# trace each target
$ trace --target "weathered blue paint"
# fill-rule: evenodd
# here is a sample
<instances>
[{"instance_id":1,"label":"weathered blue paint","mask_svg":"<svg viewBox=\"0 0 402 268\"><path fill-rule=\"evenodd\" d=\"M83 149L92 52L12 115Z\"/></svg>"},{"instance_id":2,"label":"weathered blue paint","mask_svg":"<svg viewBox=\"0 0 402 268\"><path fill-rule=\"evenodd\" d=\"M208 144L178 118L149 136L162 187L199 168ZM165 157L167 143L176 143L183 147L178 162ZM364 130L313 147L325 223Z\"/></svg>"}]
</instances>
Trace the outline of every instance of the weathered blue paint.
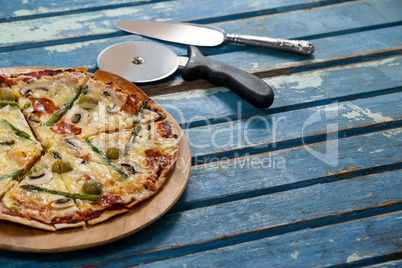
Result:
<instances>
[{"instance_id":1,"label":"weathered blue paint","mask_svg":"<svg viewBox=\"0 0 402 268\"><path fill-rule=\"evenodd\" d=\"M159 267L163 265L169 267L236 267L239 263L251 267L261 266L270 267L307 267L341 265L356 265L361 266L367 264L367 259L386 259L385 255L400 249L400 239L394 235L402 231L402 213L397 213L379 217L359 220L321 228L301 231L289 234L262 239L255 241L190 255L179 258L143 266L147 267ZM385 264L377 265L372 267L400 267L402 260L396 260ZM246 256L237 252L250 252ZM130 263L130 261L126 261L121 267Z\"/></svg>"},{"instance_id":2,"label":"weathered blue paint","mask_svg":"<svg viewBox=\"0 0 402 268\"><path fill-rule=\"evenodd\" d=\"M257 110L226 89L211 86L204 82L182 82L179 72L161 82L139 85L173 115L185 129L191 145L194 165L188 186L181 198L169 213L143 231L112 244L77 252L57 254L35 254L0 251L0 267L76 267L85 265L123 267L146 263L159 267L184 266L282 266L307 267L350 264L357 266L387 267L400 266L401 236L402 187L401 182L401 115L401 24L400 13L402 2L397 0L367 0L363 1L329 0L248 1L138 0L55 1L20 0L7 2L0 11L0 66L54 66L58 67L87 66L95 72L97 54L108 46L119 42L149 39L123 33L113 27L113 22L122 19L140 19L194 22L219 26L229 32L292 38L309 38L317 48L312 58L267 49L227 44L212 48L201 48L202 52L209 57L232 65L260 76L273 87L276 94L275 102L269 110ZM186 55L186 46L163 43L180 55Z\"/></svg>"},{"instance_id":3,"label":"weathered blue paint","mask_svg":"<svg viewBox=\"0 0 402 268\"><path fill-rule=\"evenodd\" d=\"M46 266L56 261L66 267L77 266L81 264L113 261L113 259L121 258L122 266L136 265L147 260L158 260L158 254L169 254L169 249L183 247L178 251L186 252L187 248L213 240L222 240L222 244L226 246L223 238L259 230L268 230L282 227L290 223L297 224L305 221L342 213L350 213L358 209L381 206L381 203L393 200L397 202L402 202L399 190L393 185L400 185L401 171L389 172L391 173L364 177L358 180L344 181L315 186L221 204L178 213L165 215L161 220L135 235L117 242L91 250L84 250L79 253L50 254L25 254L9 252L0 252L0 261L11 258L19 265L26 265L30 262L29 258L33 258L42 265ZM209 250L207 245L201 250ZM391 179L395 184L387 183ZM119 265L114 262L110 266ZM27 260L22 259L23 255ZM158 248L153 247L157 244ZM283 221L286 217L287 221Z\"/></svg>"},{"instance_id":4,"label":"weathered blue paint","mask_svg":"<svg viewBox=\"0 0 402 268\"><path fill-rule=\"evenodd\" d=\"M243 12L254 7L247 1L233 1L221 2L211 1L207 3L200 1L192 2L193 7L188 10L189 0L182 2L163 2L148 4L133 7L87 12L83 17L81 13L63 16L35 19L29 21L29 29L19 22L5 22L0 25L1 32L4 37L0 39L0 46L23 44L27 42L48 42L52 40L111 34L121 31L112 25L117 21L129 19L154 20L159 19L168 20L173 17L180 21L185 21L197 18L202 18L198 10L203 9L202 15L215 16L226 14ZM376 8L371 7L377 0L370 0L366 2L356 2L305 11L294 12L271 16L262 16L246 21L238 21L216 24L228 32L259 35L269 33L269 37L296 38L348 29L359 28L380 24L394 22L400 20L398 9L401 5L398 0L383 0L383 5L377 5ZM230 11L225 9L217 8L216 5L225 5L234 10ZM293 24L286 23L297 18L298 22ZM357 17L357 13L365 13L364 17ZM10 33L13 38L4 38Z\"/></svg>"},{"instance_id":5,"label":"weathered blue paint","mask_svg":"<svg viewBox=\"0 0 402 268\"><path fill-rule=\"evenodd\" d=\"M101 0L89 1L85 3L75 0L64 0L50 5L40 0L18 0L7 4L0 12L0 18L4 20L20 19L22 17L34 17L54 15L61 15L67 13L89 12L99 10L103 10L120 8L143 5L151 3L170 2L167 0ZM218 16L222 15L227 16L227 14L243 12L258 12L258 14L281 12L289 11L296 9L308 8L332 4L336 2L346 2L339 0L287 0L289 1L275 0L256 4L251 2L228 0L220 1L218 6L214 0L203 0L202 3L204 8L204 12L199 12L201 16L206 17L207 14ZM167 10L181 6L190 6L194 7L195 2L188 0L180 0L173 3L168 3L163 7ZM213 14L206 12L205 8L210 8L209 12L217 12ZM224 10L215 8L225 6Z\"/></svg>"}]
</instances>

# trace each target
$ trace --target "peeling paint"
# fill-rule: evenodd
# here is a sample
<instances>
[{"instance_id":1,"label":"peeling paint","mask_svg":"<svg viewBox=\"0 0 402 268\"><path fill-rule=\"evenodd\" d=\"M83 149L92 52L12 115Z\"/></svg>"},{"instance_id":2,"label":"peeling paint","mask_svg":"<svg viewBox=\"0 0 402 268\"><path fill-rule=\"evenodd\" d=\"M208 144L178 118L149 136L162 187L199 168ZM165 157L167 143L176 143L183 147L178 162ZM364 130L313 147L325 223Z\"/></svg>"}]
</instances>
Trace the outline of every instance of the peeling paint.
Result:
<instances>
[{"instance_id":1,"label":"peeling paint","mask_svg":"<svg viewBox=\"0 0 402 268\"><path fill-rule=\"evenodd\" d=\"M257 62L250 62L250 64L252 67L252 69L258 69L259 67L259 63Z\"/></svg>"},{"instance_id":2,"label":"peeling paint","mask_svg":"<svg viewBox=\"0 0 402 268\"><path fill-rule=\"evenodd\" d=\"M401 140L402 142L402 138L401 133L402 135L402 129L390 129L392 130L388 130L381 132L382 135L388 137L388 138L392 138L397 140Z\"/></svg>"},{"instance_id":3,"label":"peeling paint","mask_svg":"<svg viewBox=\"0 0 402 268\"><path fill-rule=\"evenodd\" d=\"M304 89L310 87L318 88L322 86L323 81L322 76L326 75L326 71L316 71L316 72L305 74L299 74L301 75L294 74L290 76L282 77L278 79L271 79L270 82L271 84L276 85L276 87L284 88L288 89L290 88L293 90L297 90Z\"/></svg>"},{"instance_id":4,"label":"peeling paint","mask_svg":"<svg viewBox=\"0 0 402 268\"><path fill-rule=\"evenodd\" d=\"M217 88L213 88L204 90L193 90L185 92L171 93L173 94L160 95L153 97L153 99L158 100L178 100L189 99L200 98L206 96L215 94L221 92L227 92L230 90L229 89L222 87L215 87Z\"/></svg>"},{"instance_id":5,"label":"peeling paint","mask_svg":"<svg viewBox=\"0 0 402 268\"><path fill-rule=\"evenodd\" d=\"M378 149L378 150L371 152L370 153L370 154L377 153L385 151L384 149Z\"/></svg>"},{"instance_id":6,"label":"peeling paint","mask_svg":"<svg viewBox=\"0 0 402 268\"><path fill-rule=\"evenodd\" d=\"M291 254L291 256L293 259L297 259L300 252L301 251L295 251L295 252Z\"/></svg>"},{"instance_id":7,"label":"peeling paint","mask_svg":"<svg viewBox=\"0 0 402 268\"><path fill-rule=\"evenodd\" d=\"M358 241L362 241L366 240L370 238L369 236L366 236L362 237L357 237L356 240Z\"/></svg>"},{"instance_id":8,"label":"peeling paint","mask_svg":"<svg viewBox=\"0 0 402 268\"><path fill-rule=\"evenodd\" d=\"M387 116L383 116L381 112L374 113L369 110L368 108L364 109L354 104L350 103L346 103L345 105L346 105L353 109L354 110L343 115L343 117L345 117L349 119L353 119L357 121L362 119L358 117L361 117L366 116L373 119L375 123L379 123L391 121L393 120L392 118Z\"/></svg>"},{"instance_id":9,"label":"peeling paint","mask_svg":"<svg viewBox=\"0 0 402 268\"><path fill-rule=\"evenodd\" d=\"M354 253L347 258L346 262L348 263L357 261L368 258L374 257L374 255L360 255L360 252L356 252Z\"/></svg>"},{"instance_id":10,"label":"peeling paint","mask_svg":"<svg viewBox=\"0 0 402 268\"><path fill-rule=\"evenodd\" d=\"M2 35L11 37L6 40L1 40L6 44L14 44L24 42L27 40L27 36L29 36L31 42L46 40L51 40L57 38L65 38L73 35L78 30L87 30L94 34L101 31L103 33L107 32L97 24L94 20L99 17L103 17L101 13L96 16L91 16L91 21L87 17L67 16L62 19L49 18L43 19L32 20L29 28L24 23L16 22L9 23L4 25L1 30Z\"/></svg>"},{"instance_id":11,"label":"peeling paint","mask_svg":"<svg viewBox=\"0 0 402 268\"><path fill-rule=\"evenodd\" d=\"M50 11L50 9L45 7L39 7L39 8L32 10L25 9L17 10L13 13L16 16L25 16L40 13L49 13ZM21 4L27 4L28 2L27 0L23 0L25 1Z\"/></svg>"},{"instance_id":12,"label":"peeling paint","mask_svg":"<svg viewBox=\"0 0 402 268\"><path fill-rule=\"evenodd\" d=\"M87 43L78 43L62 45L53 46L45 47L45 50L52 52L69 52L76 49L80 49L89 45L91 43L85 42Z\"/></svg>"}]
</instances>

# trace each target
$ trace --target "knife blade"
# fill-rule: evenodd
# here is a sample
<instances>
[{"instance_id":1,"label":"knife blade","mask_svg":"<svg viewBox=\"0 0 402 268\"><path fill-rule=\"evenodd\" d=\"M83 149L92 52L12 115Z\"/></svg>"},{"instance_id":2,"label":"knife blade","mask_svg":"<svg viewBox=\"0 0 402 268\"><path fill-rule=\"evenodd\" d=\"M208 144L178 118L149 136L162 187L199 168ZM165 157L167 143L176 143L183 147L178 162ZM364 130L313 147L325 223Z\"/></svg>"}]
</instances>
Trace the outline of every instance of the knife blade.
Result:
<instances>
[{"instance_id":1,"label":"knife blade","mask_svg":"<svg viewBox=\"0 0 402 268\"><path fill-rule=\"evenodd\" d=\"M213 26L214 27L187 23L164 22L156 21L128 20L115 22L115 26L120 29L135 34L166 41L190 45L197 46L217 46L225 42L232 42L242 44L258 46L288 51L304 55L310 55L315 51L314 46L311 42L302 40L290 40L275 38L226 33L223 29Z\"/></svg>"},{"instance_id":2,"label":"knife blade","mask_svg":"<svg viewBox=\"0 0 402 268\"><path fill-rule=\"evenodd\" d=\"M150 42L133 41L116 44L104 49L98 56L97 63L100 69L117 74L133 82L141 83L154 81L162 79L172 74L180 67L183 79L187 81L191 81L199 79L204 79L217 86L223 86L228 88L245 100L257 107L264 109L269 107L274 102L274 93L271 87L261 79L254 75L230 65L205 57L195 46L188 46L188 57L179 56L168 48L158 43Z\"/></svg>"}]
</instances>

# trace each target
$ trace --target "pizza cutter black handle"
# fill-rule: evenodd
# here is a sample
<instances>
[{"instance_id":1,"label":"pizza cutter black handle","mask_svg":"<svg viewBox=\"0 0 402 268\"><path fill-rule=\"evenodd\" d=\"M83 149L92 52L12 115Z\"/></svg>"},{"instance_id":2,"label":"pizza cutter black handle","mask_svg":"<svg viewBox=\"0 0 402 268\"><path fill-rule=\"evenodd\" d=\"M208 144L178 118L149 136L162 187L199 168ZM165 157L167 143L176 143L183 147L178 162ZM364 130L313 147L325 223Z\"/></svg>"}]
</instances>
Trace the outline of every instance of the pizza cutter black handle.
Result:
<instances>
[{"instance_id":1,"label":"pizza cutter black handle","mask_svg":"<svg viewBox=\"0 0 402 268\"><path fill-rule=\"evenodd\" d=\"M268 108L273 103L274 97L273 89L262 80L254 75L227 64L210 59L202 55L202 54L195 46L188 46L188 53L189 59L187 64L182 71L182 76L184 80L189 81L200 79L204 79L215 85L227 87L242 98L255 106L259 108Z\"/></svg>"}]
</instances>

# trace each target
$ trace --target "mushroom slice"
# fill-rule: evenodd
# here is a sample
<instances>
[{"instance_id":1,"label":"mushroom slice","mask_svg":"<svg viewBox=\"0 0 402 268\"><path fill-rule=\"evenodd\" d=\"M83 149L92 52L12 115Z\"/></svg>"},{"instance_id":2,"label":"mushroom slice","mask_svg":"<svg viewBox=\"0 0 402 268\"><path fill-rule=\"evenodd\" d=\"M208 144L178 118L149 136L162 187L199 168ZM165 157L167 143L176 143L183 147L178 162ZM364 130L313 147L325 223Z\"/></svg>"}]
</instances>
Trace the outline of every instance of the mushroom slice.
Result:
<instances>
[{"instance_id":1,"label":"mushroom slice","mask_svg":"<svg viewBox=\"0 0 402 268\"><path fill-rule=\"evenodd\" d=\"M87 123L89 121L90 115L88 111L84 109L78 109L71 117L71 123L75 125L83 125Z\"/></svg>"},{"instance_id":2,"label":"mushroom slice","mask_svg":"<svg viewBox=\"0 0 402 268\"><path fill-rule=\"evenodd\" d=\"M73 147L77 149L81 149L82 147L82 142L80 140L71 138L69 139L65 139L64 142Z\"/></svg>"},{"instance_id":3,"label":"mushroom slice","mask_svg":"<svg viewBox=\"0 0 402 268\"><path fill-rule=\"evenodd\" d=\"M130 175L133 175L142 171L142 168L137 163L133 162L123 162L119 164L121 165L119 166L123 167L126 171L128 171Z\"/></svg>"},{"instance_id":4,"label":"mushroom slice","mask_svg":"<svg viewBox=\"0 0 402 268\"><path fill-rule=\"evenodd\" d=\"M40 119L41 115L39 112L35 111L33 111L28 118L30 122L31 122L33 126L39 126L41 123Z\"/></svg>"},{"instance_id":5,"label":"mushroom slice","mask_svg":"<svg viewBox=\"0 0 402 268\"><path fill-rule=\"evenodd\" d=\"M32 185L37 185L46 183L50 181L53 177L52 173L50 171L47 170L43 171L37 172L28 176L26 180L26 183Z\"/></svg>"},{"instance_id":6,"label":"mushroom slice","mask_svg":"<svg viewBox=\"0 0 402 268\"><path fill-rule=\"evenodd\" d=\"M110 113L115 113L119 111L120 111L121 108L123 103L121 99L119 97L117 92L111 89L103 89L102 94L108 100L107 111Z\"/></svg>"},{"instance_id":7,"label":"mushroom slice","mask_svg":"<svg viewBox=\"0 0 402 268\"><path fill-rule=\"evenodd\" d=\"M34 91L41 90L48 92L49 91L48 86L48 85L41 83L31 83L21 88L20 91L21 95L26 96L24 97L30 96L32 95Z\"/></svg>"},{"instance_id":8,"label":"mushroom slice","mask_svg":"<svg viewBox=\"0 0 402 268\"><path fill-rule=\"evenodd\" d=\"M116 113L121 110L121 107L117 105L114 103L110 104L107 107L108 114L109 113Z\"/></svg>"},{"instance_id":9,"label":"mushroom slice","mask_svg":"<svg viewBox=\"0 0 402 268\"><path fill-rule=\"evenodd\" d=\"M51 206L55 209L63 209L71 207L75 205L75 203L73 199L71 198L60 198L62 199L58 199L52 202Z\"/></svg>"}]
</instances>

